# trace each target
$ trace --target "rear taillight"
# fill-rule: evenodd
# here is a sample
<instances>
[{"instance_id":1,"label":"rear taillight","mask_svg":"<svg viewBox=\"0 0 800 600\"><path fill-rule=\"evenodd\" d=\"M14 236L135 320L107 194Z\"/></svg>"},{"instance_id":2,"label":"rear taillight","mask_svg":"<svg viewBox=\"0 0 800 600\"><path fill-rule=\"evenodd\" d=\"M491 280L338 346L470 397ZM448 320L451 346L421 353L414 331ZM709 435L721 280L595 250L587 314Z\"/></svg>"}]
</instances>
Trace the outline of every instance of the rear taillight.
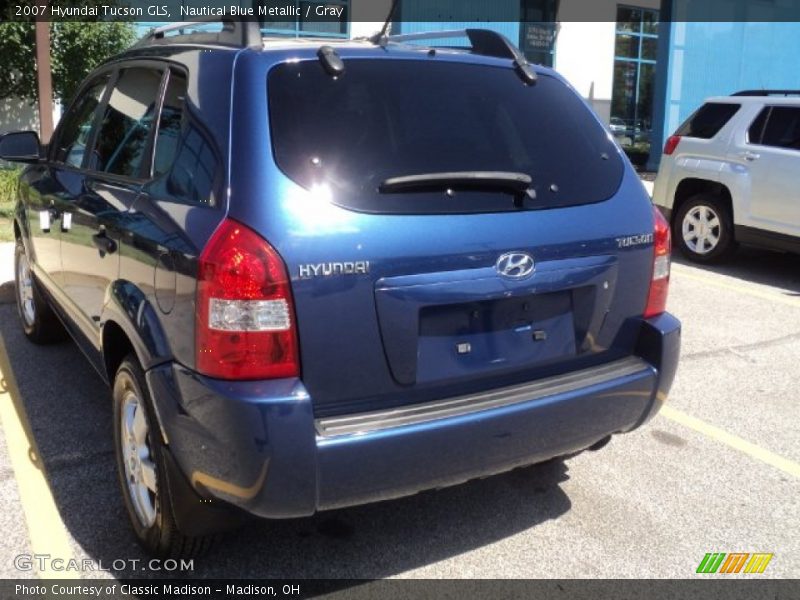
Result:
<instances>
[{"instance_id":1,"label":"rear taillight","mask_svg":"<svg viewBox=\"0 0 800 600\"><path fill-rule=\"evenodd\" d=\"M663 151L663 155L672 155L681 140L681 136L677 135L671 135L666 141Z\"/></svg>"},{"instance_id":2,"label":"rear taillight","mask_svg":"<svg viewBox=\"0 0 800 600\"><path fill-rule=\"evenodd\" d=\"M654 231L654 254L652 274L648 299L644 314L645 318L657 316L665 312L669 286L671 243L671 236L669 224L657 208L653 207L655 224Z\"/></svg>"},{"instance_id":3,"label":"rear taillight","mask_svg":"<svg viewBox=\"0 0 800 600\"><path fill-rule=\"evenodd\" d=\"M199 271L197 288L196 367L199 372L214 378L249 380L299 376L299 356L293 304L289 281L283 261L267 241L248 228L227 218L215 231L199 259Z\"/></svg>"}]
</instances>

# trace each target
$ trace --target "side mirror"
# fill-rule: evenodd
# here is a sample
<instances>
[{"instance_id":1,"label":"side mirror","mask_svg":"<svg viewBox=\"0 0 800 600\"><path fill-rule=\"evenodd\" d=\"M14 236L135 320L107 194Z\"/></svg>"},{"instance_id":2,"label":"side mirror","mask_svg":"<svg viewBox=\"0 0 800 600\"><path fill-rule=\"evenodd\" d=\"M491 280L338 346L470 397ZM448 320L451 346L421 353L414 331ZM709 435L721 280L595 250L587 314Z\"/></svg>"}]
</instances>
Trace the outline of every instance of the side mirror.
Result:
<instances>
[{"instance_id":1,"label":"side mirror","mask_svg":"<svg viewBox=\"0 0 800 600\"><path fill-rule=\"evenodd\" d=\"M20 132L13 132L0 136L0 159L12 162L30 163L39 162L41 154L41 146L38 135L32 131L22 131Z\"/></svg>"}]
</instances>

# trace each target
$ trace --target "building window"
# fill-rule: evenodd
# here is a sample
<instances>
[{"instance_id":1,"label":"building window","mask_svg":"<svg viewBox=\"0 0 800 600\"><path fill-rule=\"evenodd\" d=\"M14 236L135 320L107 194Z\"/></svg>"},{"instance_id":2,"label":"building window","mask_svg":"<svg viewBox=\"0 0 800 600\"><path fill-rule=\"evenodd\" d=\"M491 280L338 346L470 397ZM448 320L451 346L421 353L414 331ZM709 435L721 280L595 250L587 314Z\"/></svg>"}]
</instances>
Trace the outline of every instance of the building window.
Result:
<instances>
[{"instance_id":1,"label":"building window","mask_svg":"<svg viewBox=\"0 0 800 600\"><path fill-rule=\"evenodd\" d=\"M617 9L614 74L611 111L611 130L623 146L630 146L635 153L648 155L652 126L653 99L656 65L658 14L656 10L619 5Z\"/></svg>"},{"instance_id":2,"label":"building window","mask_svg":"<svg viewBox=\"0 0 800 600\"><path fill-rule=\"evenodd\" d=\"M554 48L557 31L556 15L558 10L558 0L520 0L520 47L529 61L535 63L551 67L553 64Z\"/></svg>"},{"instance_id":3,"label":"building window","mask_svg":"<svg viewBox=\"0 0 800 600\"><path fill-rule=\"evenodd\" d=\"M290 0L280 5L290 6L294 5L295 13L300 16L294 19L284 19L273 21L261 20L261 31L266 34L292 35L298 37L309 35L325 37L344 38L349 37L350 0L292 0ZM328 16L318 16L317 8L344 8L339 18L335 20ZM268 7L274 5L274 2L261 2L257 3ZM331 11L324 11L329 15Z\"/></svg>"}]
</instances>

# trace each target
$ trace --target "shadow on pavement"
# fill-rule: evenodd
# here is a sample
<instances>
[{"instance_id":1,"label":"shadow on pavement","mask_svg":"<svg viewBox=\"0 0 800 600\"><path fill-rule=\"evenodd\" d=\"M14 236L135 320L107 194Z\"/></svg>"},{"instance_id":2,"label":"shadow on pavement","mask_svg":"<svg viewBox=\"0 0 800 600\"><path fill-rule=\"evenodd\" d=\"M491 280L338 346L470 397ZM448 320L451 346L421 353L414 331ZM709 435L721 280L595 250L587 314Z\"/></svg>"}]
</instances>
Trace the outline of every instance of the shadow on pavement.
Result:
<instances>
[{"instance_id":1,"label":"shadow on pavement","mask_svg":"<svg viewBox=\"0 0 800 600\"><path fill-rule=\"evenodd\" d=\"M689 261L678 252L674 252L673 257L676 263L693 267L700 270L729 276L734 278L759 284L777 287L788 291L787 296L800 296L800 255L776 252L748 247L740 247L737 252L725 262L721 264L705 265Z\"/></svg>"},{"instance_id":2,"label":"shadow on pavement","mask_svg":"<svg viewBox=\"0 0 800 600\"><path fill-rule=\"evenodd\" d=\"M558 484L568 479L565 461L556 460L443 490L394 501L319 514L311 518L280 521L255 521L226 537L207 557L196 559L193 577L326 578L379 578L421 567L487 545L567 513L572 504ZM69 342L53 346L35 346L24 339L13 304L0 307L0 330L28 417L64 524L87 556L109 568L115 559L146 559L131 534L118 488L113 454L110 393L74 344ZM142 572L113 573L119 577L148 576Z\"/></svg>"}]
</instances>

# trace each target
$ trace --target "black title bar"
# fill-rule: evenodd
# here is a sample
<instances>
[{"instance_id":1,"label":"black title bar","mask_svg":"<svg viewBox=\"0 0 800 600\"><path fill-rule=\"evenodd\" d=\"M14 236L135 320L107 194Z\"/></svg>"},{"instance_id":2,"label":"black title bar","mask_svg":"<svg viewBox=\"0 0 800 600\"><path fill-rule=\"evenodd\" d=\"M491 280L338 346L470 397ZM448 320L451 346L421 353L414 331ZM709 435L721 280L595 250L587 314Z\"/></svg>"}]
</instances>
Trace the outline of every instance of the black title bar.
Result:
<instances>
[{"instance_id":1,"label":"black title bar","mask_svg":"<svg viewBox=\"0 0 800 600\"><path fill-rule=\"evenodd\" d=\"M380 24L386 19L391 8L391 0L103 0L0 0L0 19L7 21L43 20L48 21L98 21L181 22L210 17L233 17L272 24L306 22L336 23L349 22L372 22ZM659 17L664 21L693 22L800 22L800 0L782 0L778 2L754 2L746 0L730 0L726 2L702 0L661 0ZM481 3L478 9L473 3L448 0L430 0L424 3L416 2L405 9L401 0L394 20L408 22L469 22L477 24L484 22L517 22L521 20L519 0L497 0L491 3ZM595 21L607 22L616 20L616 5L594 0L574 0L570 2L554 2L554 16L545 22Z\"/></svg>"}]
</instances>

